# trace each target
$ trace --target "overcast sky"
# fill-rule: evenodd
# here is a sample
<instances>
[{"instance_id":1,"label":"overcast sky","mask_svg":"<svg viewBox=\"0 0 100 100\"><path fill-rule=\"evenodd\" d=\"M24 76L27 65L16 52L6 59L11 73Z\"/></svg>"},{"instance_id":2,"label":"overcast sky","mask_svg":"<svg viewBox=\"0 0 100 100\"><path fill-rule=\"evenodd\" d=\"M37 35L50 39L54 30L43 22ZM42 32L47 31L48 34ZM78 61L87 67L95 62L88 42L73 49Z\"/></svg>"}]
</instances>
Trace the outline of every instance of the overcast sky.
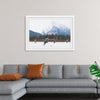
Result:
<instances>
[{"instance_id":1,"label":"overcast sky","mask_svg":"<svg viewBox=\"0 0 100 100\"><path fill-rule=\"evenodd\" d=\"M45 32L49 31L52 27L53 26L62 27L66 27L72 29L72 18L62 18L64 19L60 18L35 18L33 17L28 20L29 22L29 29L34 31L37 32L42 33L44 31Z\"/></svg>"}]
</instances>

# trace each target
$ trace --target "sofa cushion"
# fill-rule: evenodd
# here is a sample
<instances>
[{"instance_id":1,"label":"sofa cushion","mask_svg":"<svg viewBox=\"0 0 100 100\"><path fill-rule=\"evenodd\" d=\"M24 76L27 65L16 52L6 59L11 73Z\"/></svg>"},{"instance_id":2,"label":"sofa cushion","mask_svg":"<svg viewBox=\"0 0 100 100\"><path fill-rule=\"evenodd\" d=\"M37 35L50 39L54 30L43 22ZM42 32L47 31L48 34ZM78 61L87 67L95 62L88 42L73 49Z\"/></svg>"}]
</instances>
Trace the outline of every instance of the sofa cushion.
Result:
<instances>
[{"instance_id":1,"label":"sofa cushion","mask_svg":"<svg viewBox=\"0 0 100 100\"><path fill-rule=\"evenodd\" d=\"M44 65L43 72L43 78L46 78L48 74L48 65Z\"/></svg>"},{"instance_id":2,"label":"sofa cushion","mask_svg":"<svg viewBox=\"0 0 100 100\"><path fill-rule=\"evenodd\" d=\"M90 65L78 65L80 66L74 65L64 65L63 68L63 78L66 78L64 79L69 78L84 78L82 79L86 78L84 79L92 78L92 74L91 76L89 69ZM79 71L76 70L79 69ZM78 67L79 67L79 68L78 69Z\"/></svg>"},{"instance_id":3,"label":"sofa cushion","mask_svg":"<svg viewBox=\"0 0 100 100\"><path fill-rule=\"evenodd\" d=\"M62 78L62 65L49 65L48 67L48 71L46 76L43 78L53 78L51 79L56 78L54 79L58 78Z\"/></svg>"},{"instance_id":4,"label":"sofa cushion","mask_svg":"<svg viewBox=\"0 0 100 100\"><path fill-rule=\"evenodd\" d=\"M91 78L92 80L92 75L90 74L90 70L89 69L90 65L79 65L79 73L78 78Z\"/></svg>"},{"instance_id":5,"label":"sofa cushion","mask_svg":"<svg viewBox=\"0 0 100 100\"><path fill-rule=\"evenodd\" d=\"M54 88L52 87L57 88L95 88L96 87L96 83L91 79L33 79L35 80L31 80L31 81L27 83L26 87L29 88Z\"/></svg>"},{"instance_id":6,"label":"sofa cushion","mask_svg":"<svg viewBox=\"0 0 100 100\"><path fill-rule=\"evenodd\" d=\"M18 73L18 65L16 64L13 65L12 63L12 65L8 64L7 64L3 66L3 73Z\"/></svg>"},{"instance_id":7,"label":"sofa cushion","mask_svg":"<svg viewBox=\"0 0 100 100\"><path fill-rule=\"evenodd\" d=\"M18 72L19 74L20 72L21 76L22 74L25 79L27 74L28 68L28 64L24 65L26 64L19 64L18 67Z\"/></svg>"},{"instance_id":8,"label":"sofa cushion","mask_svg":"<svg viewBox=\"0 0 100 100\"><path fill-rule=\"evenodd\" d=\"M31 93L86 93L84 94L89 93L97 93L97 89L95 88L27 88L27 92L28 94ZM99 93L100 93L100 92L99 91ZM59 99L58 98L58 100L59 100ZM66 98L66 100L67 100L67 99ZM72 98L72 100L73 100L73 99ZM83 98L83 100L84 100L84 99Z\"/></svg>"},{"instance_id":9,"label":"sofa cushion","mask_svg":"<svg viewBox=\"0 0 100 100\"><path fill-rule=\"evenodd\" d=\"M63 68L63 78L66 78L64 79L69 78L76 78L78 76L77 69L77 65L64 65Z\"/></svg>"},{"instance_id":10,"label":"sofa cushion","mask_svg":"<svg viewBox=\"0 0 100 100\"><path fill-rule=\"evenodd\" d=\"M0 81L0 94L12 94L22 89L23 88L25 88L25 84L29 81L29 79L21 78L21 79L14 81Z\"/></svg>"},{"instance_id":11,"label":"sofa cushion","mask_svg":"<svg viewBox=\"0 0 100 100\"><path fill-rule=\"evenodd\" d=\"M98 88L97 92L98 90L98 94L100 94L100 88Z\"/></svg>"},{"instance_id":12,"label":"sofa cushion","mask_svg":"<svg viewBox=\"0 0 100 100\"><path fill-rule=\"evenodd\" d=\"M0 100L19 100L19 98L20 98L24 95L26 94L26 89L24 88L18 91L12 95L4 94L6 95L0 95Z\"/></svg>"}]
</instances>

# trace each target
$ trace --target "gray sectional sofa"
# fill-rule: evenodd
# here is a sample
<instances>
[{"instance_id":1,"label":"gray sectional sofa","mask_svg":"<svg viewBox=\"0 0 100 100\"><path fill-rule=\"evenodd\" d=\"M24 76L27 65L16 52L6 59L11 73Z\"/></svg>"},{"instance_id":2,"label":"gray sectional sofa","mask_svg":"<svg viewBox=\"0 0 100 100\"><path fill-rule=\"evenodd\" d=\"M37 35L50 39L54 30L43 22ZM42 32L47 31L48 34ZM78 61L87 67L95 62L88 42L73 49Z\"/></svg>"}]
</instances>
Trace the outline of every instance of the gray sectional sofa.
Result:
<instances>
[{"instance_id":1,"label":"gray sectional sofa","mask_svg":"<svg viewBox=\"0 0 100 100\"><path fill-rule=\"evenodd\" d=\"M4 65L3 69L3 73L19 73L23 75L23 78L20 79L15 81L0 81L0 100L16 100L23 96L23 95L33 93L67 93L85 93L85 94L89 93L94 94L100 93L100 85L96 85L98 84L96 82L92 80L89 70L90 65L78 65L80 66L74 65L49 65L49 68L48 65L45 65L43 71L43 75L44 77L40 79L27 79L26 77L28 69L28 65L18 64L20 65L15 64L17 65Z\"/></svg>"}]
</instances>

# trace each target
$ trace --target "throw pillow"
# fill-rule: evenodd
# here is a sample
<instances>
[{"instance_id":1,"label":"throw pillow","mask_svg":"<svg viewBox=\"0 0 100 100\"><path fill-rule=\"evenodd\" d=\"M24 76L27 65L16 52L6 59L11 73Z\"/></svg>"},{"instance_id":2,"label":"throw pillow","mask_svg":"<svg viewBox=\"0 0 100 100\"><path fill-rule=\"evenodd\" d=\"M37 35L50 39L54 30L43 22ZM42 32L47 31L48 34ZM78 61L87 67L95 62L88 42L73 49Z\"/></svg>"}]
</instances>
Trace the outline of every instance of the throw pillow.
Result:
<instances>
[{"instance_id":1,"label":"throw pillow","mask_svg":"<svg viewBox=\"0 0 100 100\"><path fill-rule=\"evenodd\" d=\"M5 81L12 81L20 79L22 77L23 77L21 74L17 73L9 73L1 75L0 76L0 80Z\"/></svg>"},{"instance_id":2,"label":"throw pillow","mask_svg":"<svg viewBox=\"0 0 100 100\"><path fill-rule=\"evenodd\" d=\"M34 78L43 78L43 70L44 64L39 64L35 65L31 64L28 64L28 69L27 78L31 78L29 79Z\"/></svg>"}]
</instances>

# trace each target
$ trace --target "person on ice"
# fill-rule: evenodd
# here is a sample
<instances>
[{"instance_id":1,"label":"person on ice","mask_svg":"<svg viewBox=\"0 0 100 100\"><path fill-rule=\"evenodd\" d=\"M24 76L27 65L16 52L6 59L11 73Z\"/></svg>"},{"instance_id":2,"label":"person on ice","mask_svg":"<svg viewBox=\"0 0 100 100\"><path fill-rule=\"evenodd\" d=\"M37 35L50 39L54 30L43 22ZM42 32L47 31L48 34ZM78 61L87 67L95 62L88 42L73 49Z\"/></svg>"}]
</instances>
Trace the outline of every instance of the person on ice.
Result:
<instances>
[{"instance_id":1,"label":"person on ice","mask_svg":"<svg viewBox=\"0 0 100 100\"><path fill-rule=\"evenodd\" d=\"M44 41L44 46L47 42L48 44L48 39L47 37Z\"/></svg>"}]
</instances>

